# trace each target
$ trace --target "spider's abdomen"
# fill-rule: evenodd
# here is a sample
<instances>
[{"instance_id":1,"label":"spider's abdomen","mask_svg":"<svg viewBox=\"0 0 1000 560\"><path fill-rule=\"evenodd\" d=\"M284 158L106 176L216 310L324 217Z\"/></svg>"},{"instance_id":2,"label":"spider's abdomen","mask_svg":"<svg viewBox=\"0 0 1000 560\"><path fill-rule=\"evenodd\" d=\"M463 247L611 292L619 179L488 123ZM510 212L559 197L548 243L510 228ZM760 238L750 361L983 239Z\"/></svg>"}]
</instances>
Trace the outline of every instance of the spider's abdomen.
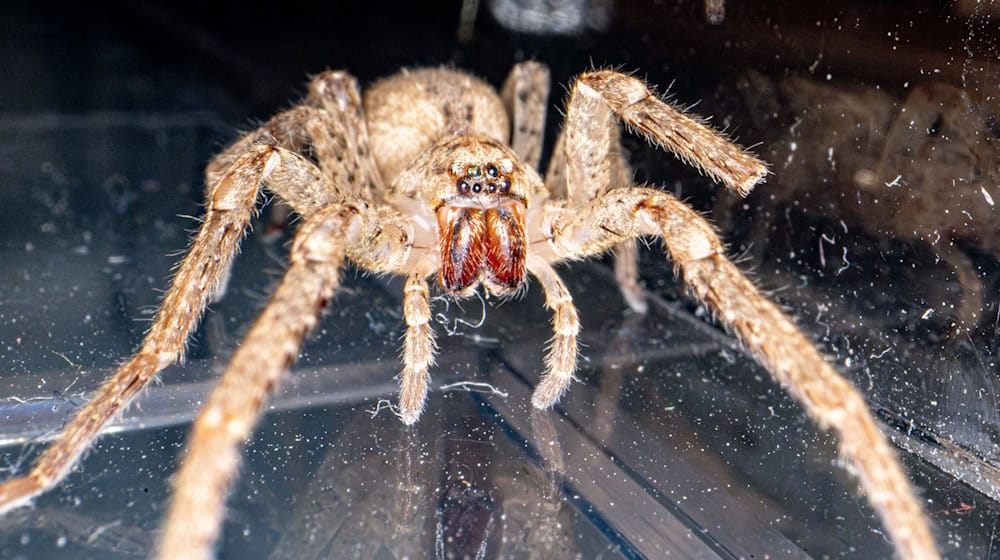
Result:
<instances>
[{"instance_id":1,"label":"spider's abdomen","mask_svg":"<svg viewBox=\"0 0 1000 560\"><path fill-rule=\"evenodd\" d=\"M458 70L443 68L429 68L402 72L374 84L364 93L364 103L372 152L385 180L390 183L420 152L443 136L457 133L482 135L507 143L509 133L509 121L501 100L494 89L483 81Z\"/></svg>"}]
</instances>

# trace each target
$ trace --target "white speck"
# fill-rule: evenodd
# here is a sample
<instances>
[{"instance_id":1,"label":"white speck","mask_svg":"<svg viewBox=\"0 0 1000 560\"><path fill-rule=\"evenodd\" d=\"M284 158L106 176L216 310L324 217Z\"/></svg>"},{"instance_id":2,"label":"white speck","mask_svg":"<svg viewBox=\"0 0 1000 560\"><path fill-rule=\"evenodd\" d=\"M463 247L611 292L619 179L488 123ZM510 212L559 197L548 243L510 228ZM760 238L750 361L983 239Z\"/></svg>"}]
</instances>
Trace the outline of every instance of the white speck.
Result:
<instances>
[{"instance_id":1,"label":"white speck","mask_svg":"<svg viewBox=\"0 0 1000 560\"><path fill-rule=\"evenodd\" d=\"M981 187L981 191L986 201L991 207L995 205L994 200L987 190L986 191L985 187Z\"/></svg>"},{"instance_id":2,"label":"white speck","mask_svg":"<svg viewBox=\"0 0 1000 560\"><path fill-rule=\"evenodd\" d=\"M886 186L890 188L896 186L898 186L902 177L901 175L897 175L891 182L885 183Z\"/></svg>"},{"instance_id":3,"label":"white speck","mask_svg":"<svg viewBox=\"0 0 1000 560\"><path fill-rule=\"evenodd\" d=\"M928 319L932 314L933 312L933 308L929 308L921 315L921 319L924 320Z\"/></svg>"},{"instance_id":4,"label":"white speck","mask_svg":"<svg viewBox=\"0 0 1000 560\"><path fill-rule=\"evenodd\" d=\"M839 276L842 272L848 269L851 265L851 263L848 259L848 249L846 246L842 248L842 257L843 265L834 273Z\"/></svg>"},{"instance_id":5,"label":"white speck","mask_svg":"<svg viewBox=\"0 0 1000 560\"><path fill-rule=\"evenodd\" d=\"M493 394L504 398L509 397L507 393L487 383L479 382L464 381L439 386L440 391L459 390L470 392L475 392Z\"/></svg>"},{"instance_id":6,"label":"white speck","mask_svg":"<svg viewBox=\"0 0 1000 560\"><path fill-rule=\"evenodd\" d=\"M277 166L281 162L281 157L278 152L275 151L269 156L267 161L266 161L263 173L263 177L265 178L269 177L271 173Z\"/></svg>"},{"instance_id":7,"label":"white speck","mask_svg":"<svg viewBox=\"0 0 1000 560\"><path fill-rule=\"evenodd\" d=\"M885 356L892 348L891 346L885 349L881 352L877 354L874 353L870 354L869 358L874 358L879 359Z\"/></svg>"},{"instance_id":8,"label":"white speck","mask_svg":"<svg viewBox=\"0 0 1000 560\"><path fill-rule=\"evenodd\" d=\"M635 104L641 101L649 96L648 92L645 89L641 90L637 90L630 92L628 99L629 104Z\"/></svg>"}]
</instances>

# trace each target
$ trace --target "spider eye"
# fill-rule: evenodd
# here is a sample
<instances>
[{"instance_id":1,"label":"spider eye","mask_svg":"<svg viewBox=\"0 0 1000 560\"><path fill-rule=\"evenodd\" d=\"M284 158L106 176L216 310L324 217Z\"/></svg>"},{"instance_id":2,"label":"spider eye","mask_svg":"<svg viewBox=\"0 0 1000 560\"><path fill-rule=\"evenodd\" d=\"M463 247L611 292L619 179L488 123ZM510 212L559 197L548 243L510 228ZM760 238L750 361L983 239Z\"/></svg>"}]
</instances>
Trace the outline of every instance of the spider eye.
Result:
<instances>
[{"instance_id":1,"label":"spider eye","mask_svg":"<svg viewBox=\"0 0 1000 560\"><path fill-rule=\"evenodd\" d=\"M498 176L499 172L498 168L494 165L493 164L489 164L486 169L486 171L487 175L491 178L495 178Z\"/></svg>"},{"instance_id":2,"label":"spider eye","mask_svg":"<svg viewBox=\"0 0 1000 560\"><path fill-rule=\"evenodd\" d=\"M480 193L482 189L482 187L481 183L476 183L472 185L472 191L475 193Z\"/></svg>"},{"instance_id":3,"label":"spider eye","mask_svg":"<svg viewBox=\"0 0 1000 560\"><path fill-rule=\"evenodd\" d=\"M472 165L468 167L466 171L467 176L473 178L479 177L481 173L480 167Z\"/></svg>"},{"instance_id":4,"label":"spider eye","mask_svg":"<svg viewBox=\"0 0 1000 560\"><path fill-rule=\"evenodd\" d=\"M470 186L468 182L464 179L460 179L457 184L458 191L462 194L466 194L470 191Z\"/></svg>"},{"instance_id":5,"label":"spider eye","mask_svg":"<svg viewBox=\"0 0 1000 560\"><path fill-rule=\"evenodd\" d=\"M496 192L497 190L497 185L494 183L488 183L487 188L488 192L492 194Z\"/></svg>"},{"instance_id":6,"label":"spider eye","mask_svg":"<svg viewBox=\"0 0 1000 560\"><path fill-rule=\"evenodd\" d=\"M505 193L509 192L511 184L509 180L505 177L500 179L499 184L499 189L501 193Z\"/></svg>"}]
</instances>

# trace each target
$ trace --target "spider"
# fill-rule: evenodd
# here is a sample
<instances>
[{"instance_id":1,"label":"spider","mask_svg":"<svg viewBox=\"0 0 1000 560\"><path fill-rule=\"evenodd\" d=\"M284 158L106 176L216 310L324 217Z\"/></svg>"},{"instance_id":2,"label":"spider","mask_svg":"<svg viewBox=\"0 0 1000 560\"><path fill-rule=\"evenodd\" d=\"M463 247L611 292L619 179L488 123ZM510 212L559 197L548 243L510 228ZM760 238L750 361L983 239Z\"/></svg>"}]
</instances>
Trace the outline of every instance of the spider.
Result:
<instances>
[{"instance_id":1,"label":"spider","mask_svg":"<svg viewBox=\"0 0 1000 560\"><path fill-rule=\"evenodd\" d=\"M923 512L893 451L882 437L859 392L827 362L799 329L730 262L713 227L694 210L661 189L634 185L620 146L618 121L744 196L767 175L767 166L700 121L657 97L641 79L607 69L580 74L571 88L564 125L544 178L539 173L549 81L548 68L534 61L516 64L499 93L480 79L455 69L433 68L404 71L375 83L362 95L355 79L341 71L325 71L311 81L307 98L219 153L206 169L207 203L204 219L138 352L122 365L64 429L28 474L0 485L0 512L22 505L64 479L110 419L121 412L161 369L182 359L187 339L208 304L224 290L232 261L264 188L289 205L303 220L293 239L286 273L194 422L157 552L161 558L209 558L221 524L227 490L240 464L240 446L249 436L272 387L288 372L306 335L337 290L345 260L369 272L405 276L403 311L406 325L397 413L405 424L416 423L424 408L436 348L430 313L431 277L446 295L462 298L480 289L489 297L511 297L524 288L529 274L539 281L553 318L553 338L531 403L540 410L552 407L572 382L577 360L578 315L571 295L552 265L616 250L616 276L627 303L639 313L647 308L637 278L637 238L659 236L692 294L741 340L748 350L821 426L837 430L841 454L851 463L902 558L937 558L936 549Z\"/></svg>"}]
</instances>

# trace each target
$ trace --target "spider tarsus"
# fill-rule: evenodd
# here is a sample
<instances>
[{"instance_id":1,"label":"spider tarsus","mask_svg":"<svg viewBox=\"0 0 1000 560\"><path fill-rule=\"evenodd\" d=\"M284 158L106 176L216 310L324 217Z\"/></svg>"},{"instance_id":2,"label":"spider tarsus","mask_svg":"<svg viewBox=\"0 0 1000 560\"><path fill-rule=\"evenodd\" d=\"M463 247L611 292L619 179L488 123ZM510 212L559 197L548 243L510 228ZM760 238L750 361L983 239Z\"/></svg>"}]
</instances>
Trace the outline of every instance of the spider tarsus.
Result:
<instances>
[{"instance_id":1,"label":"spider tarsus","mask_svg":"<svg viewBox=\"0 0 1000 560\"><path fill-rule=\"evenodd\" d=\"M400 411L398 414L399 419L403 424L407 426L411 426L415 424L419 420L422 415L423 410L415 410L406 412Z\"/></svg>"},{"instance_id":2,"label":"spider tarsus","mask_svg":"<svg viewBox=\"0 0 1000 560\"><path fill-rule=\"evenodd\" d=\"M614 269L615 277L621 293L626 302L632 311L640 315L644 315L648 312L649 306L645 292L639 282L639 255L636 240L630 239L617 244L614 249Z\"/></svg>"},{"instance_id":3,"label":"spider tarsus","mask_svg":"<svg viewBox=\"0 0 1000 560\"><path fill-rule=\"evenodd\" d=\"M641 287L636 286L634 289L630 288L622 287L621 291L622 295L630 309L637 314L642 315L647 315L649 308L649 304L645 293Z\"/></svg>"},{"instance_id":4,"label":"spider tarsus","mask_svg":"<svg viewBox=\"0 0 1000 560\"><path fill-rule=\"evenodd\" d=\"M423 373L403 371L399 396L398 416L404 424L411 425L418 421L425 408L428 391L428 376L425 369Z\"/></svg>"},{"instance_id":5,"label":"spider tarsus","mask_svg":"<svg viewBox=\"0 0 1000 560\"><path fill-rule=\"evenodd\" d=\"M556 379L555 380L551 374L546 376L540 381L536 387L531 400L533 407L539 410L548 410L554 407L569 388L569 384Z\"/></svg>"}]
</instances>

